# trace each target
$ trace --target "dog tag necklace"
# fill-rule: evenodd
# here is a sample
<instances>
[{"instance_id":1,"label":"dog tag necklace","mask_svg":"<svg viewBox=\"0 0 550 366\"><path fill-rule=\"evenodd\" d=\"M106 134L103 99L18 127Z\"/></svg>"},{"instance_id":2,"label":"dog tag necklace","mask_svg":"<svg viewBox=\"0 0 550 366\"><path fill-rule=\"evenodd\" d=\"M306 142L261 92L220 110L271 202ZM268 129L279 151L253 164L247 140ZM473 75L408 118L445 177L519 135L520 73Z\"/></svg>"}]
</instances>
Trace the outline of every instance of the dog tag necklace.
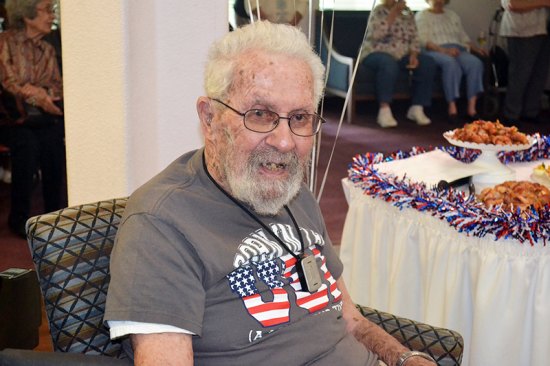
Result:
<instances>
[{"instance_id":1,"label":"dog tag necklace","mask_svg":"<svg viewBox=\"0 0 550 366\"><path fill-rule=\"evenodd\" d=\"M296 268L302 289L311 293L315 292L322 286L322 280L319 268L314 255L306 255L304 241L298 224L287 205L283 206L291 219L291 220L298 235L301 246L301 255L299 256L295 254L281 238L275 234L271 228L270 228L252 212L245 206L222 188L213 178L210 174L206 165L204 153L203 151L203 167L207 176L210 180L217 188L220 191L242 210L250 216L255 221L259 224L272 236L276 239L278 243L290 253L296 260Z\"/></svg>"}]
</instances>

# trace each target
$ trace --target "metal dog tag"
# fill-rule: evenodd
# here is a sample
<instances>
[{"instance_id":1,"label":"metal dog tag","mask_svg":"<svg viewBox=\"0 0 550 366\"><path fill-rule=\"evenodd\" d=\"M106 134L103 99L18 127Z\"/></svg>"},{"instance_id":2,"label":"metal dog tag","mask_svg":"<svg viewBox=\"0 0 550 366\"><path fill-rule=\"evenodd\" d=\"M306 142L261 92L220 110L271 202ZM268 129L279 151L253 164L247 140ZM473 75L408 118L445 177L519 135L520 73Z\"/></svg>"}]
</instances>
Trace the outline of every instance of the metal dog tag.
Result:
<instances>
[{"instance_id":1,"label":"metal dog tag","mask_svg":"<svg viewBox=\"0 0 550 366\"><path fill-rule=\"evenodd\" d=\"M297 269L302 289L311 293L315 292L319 289L322 284L321 274L315 258L315 257L311 255L302 257L297 263Z\"/></svg>"}]
</instances>

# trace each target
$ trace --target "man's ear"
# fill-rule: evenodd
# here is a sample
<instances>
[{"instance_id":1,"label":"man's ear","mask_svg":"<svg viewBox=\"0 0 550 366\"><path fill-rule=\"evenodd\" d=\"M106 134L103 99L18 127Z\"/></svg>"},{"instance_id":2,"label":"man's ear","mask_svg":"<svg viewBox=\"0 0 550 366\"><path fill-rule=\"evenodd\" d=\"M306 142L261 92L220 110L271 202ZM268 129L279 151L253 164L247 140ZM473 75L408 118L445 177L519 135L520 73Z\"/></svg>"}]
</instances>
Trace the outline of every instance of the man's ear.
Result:
<instances>
[{"instance_id":1,"label":"man's ear","mask_svg":"<svg viewBox=\"0 0 550 366\"><path fill-rule=\"evenodd\" d=\"M201 122L201 129L205 132L210 129L214 113L211 103L210 98L203 96L198 98L196 105L198 115Z\"/></svg>"}]
</instances>

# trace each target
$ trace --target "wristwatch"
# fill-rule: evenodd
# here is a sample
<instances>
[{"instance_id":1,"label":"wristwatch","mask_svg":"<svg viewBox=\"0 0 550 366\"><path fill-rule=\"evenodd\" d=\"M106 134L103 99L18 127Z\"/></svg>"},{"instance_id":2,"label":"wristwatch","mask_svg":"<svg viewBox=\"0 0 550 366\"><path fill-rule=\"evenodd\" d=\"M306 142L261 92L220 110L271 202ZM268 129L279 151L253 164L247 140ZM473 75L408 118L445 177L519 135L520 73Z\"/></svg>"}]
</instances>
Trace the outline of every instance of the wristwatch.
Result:
<instances>
[{"instance_id":1,"label":"wristwatch","mask_svg":"<svg viewBox=\"0 0 550 366\"><path fill-rule=\"evenodd\" d=\"M397 361L396 366L400 366L404 365L409 358L417 356L426 359L435 363L435 361L429 354L417 351L408 351L402 354L401 354Z\"/></svg>"}]
</instances>

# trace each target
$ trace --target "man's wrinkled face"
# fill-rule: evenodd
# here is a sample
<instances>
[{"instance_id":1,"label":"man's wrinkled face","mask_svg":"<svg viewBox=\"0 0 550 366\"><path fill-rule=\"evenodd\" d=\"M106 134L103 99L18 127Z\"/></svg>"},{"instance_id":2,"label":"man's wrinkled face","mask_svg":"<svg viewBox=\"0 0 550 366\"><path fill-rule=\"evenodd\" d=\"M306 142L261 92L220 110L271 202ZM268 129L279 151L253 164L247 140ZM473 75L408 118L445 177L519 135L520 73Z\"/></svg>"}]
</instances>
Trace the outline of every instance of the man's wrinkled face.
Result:
<instances>
[{"instance_id":1,"label":"man's wrinkled face","mask_svg":"<svg viewBox=\"0 0 550 366\"><path fill-rule=\"evenodd\" d=\"M313 137L301 137L292 133L287 120L281 119L278 126L272 131L267 133L260 133L248 130L243 123L243 117L223 106L216 105L216 113L212 123L216 148L222 183L234 197L250 205L257 213L265 215L274 215L298 193L309 161L313 141ZM249 52L241 56L235 71L235 78L228 97L224 102L242 112L252 109L261 109L273 111L285 117L292 113L314 113L312 71L306 63L289 56Z\"/></svg>"}]
</instances>

